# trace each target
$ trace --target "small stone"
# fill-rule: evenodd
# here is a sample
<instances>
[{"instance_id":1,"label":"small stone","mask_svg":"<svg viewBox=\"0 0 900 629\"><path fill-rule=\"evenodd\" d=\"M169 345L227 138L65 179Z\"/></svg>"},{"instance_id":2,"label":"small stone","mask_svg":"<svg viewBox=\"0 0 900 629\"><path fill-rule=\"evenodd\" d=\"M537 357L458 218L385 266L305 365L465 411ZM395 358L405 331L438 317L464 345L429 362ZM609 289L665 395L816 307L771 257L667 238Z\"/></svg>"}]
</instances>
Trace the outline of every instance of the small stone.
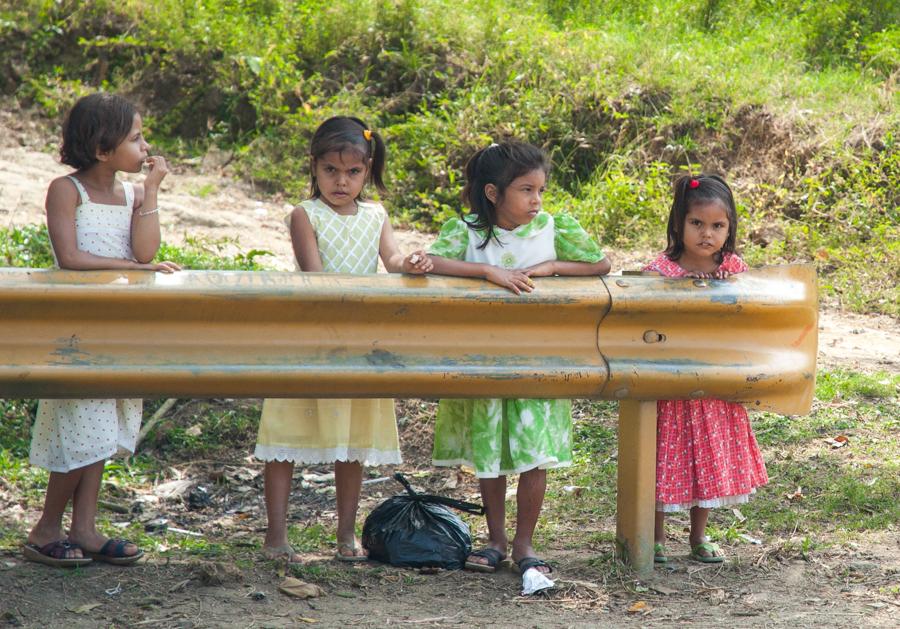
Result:
<instances>
[{"instance_id":1,"label":"small stone","mask_svg":"<svg viewBox=\"0 0 900 629\"><path fill-rule=\"evenodd\" d=\"M167 518L157 518L147 522L144 526L145 532L152 533L163 533L167 530L169 522Z\"/></svg>"},{"instance_id":2,"label":"small stone","mask_svg":"<svg viewBox=\"0 0 900 629\"><path fill-rule=\"evenodd\" d=\"M199 510L211 505L212 500L208 490L203 486L195 486L190 492L188 496L188 507L192 510Z\"/></svg>"},{"instance_id":3,"label":"small stone","mask_svg":"<svg viewBox=\"0 0 900 629\"><path fill-rule=\"evenodd\" d=\"M849 563L847 567L851 572L866 573L876 571L880 569L879 565L873 562L865 561L855 561Z\"/></svg>"}]
</instances>

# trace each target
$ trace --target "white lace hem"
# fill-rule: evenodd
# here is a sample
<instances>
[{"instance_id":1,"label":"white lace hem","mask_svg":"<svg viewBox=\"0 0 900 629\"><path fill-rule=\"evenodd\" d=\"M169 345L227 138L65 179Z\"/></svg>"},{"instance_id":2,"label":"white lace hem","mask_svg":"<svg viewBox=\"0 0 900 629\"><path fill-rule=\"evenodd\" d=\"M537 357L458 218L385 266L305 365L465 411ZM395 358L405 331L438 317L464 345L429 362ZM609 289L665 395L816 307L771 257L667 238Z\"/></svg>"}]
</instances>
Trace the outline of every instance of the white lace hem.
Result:
<instances>
[{"instance_id":1,"label":"white lace hem","mask_svg":"<svg viewBox=\"0 0 900 629\"><path fill-rule=\"evenodd\" d=\"M656 503L656 510L666 513L681 511L687 511L694 507L707 508L717 508L731 506L748 502L750 495L757 493L754 487L749 494L743 494L739 495L722 497L708 500L701 500L690 503L670 504Z\"/></svg>"},{"instance_id":2,"label":"white lace hem","mask_svg":"<svg viewBox=\"0 0 900 629\"><path fill-rule=\"evenodd\" d=\"M345 446L341 446L334 448L295 448L287 446L277 446L256 444L254 453L254 457L263 461L288 461L298 464L329 464L339 461L355 461L367 466L402 464L402 457L399 450L381 450L369 448L353 448Z\"/></svg>"},{"instance_id":3,"label":"white lace hem","mask_svg":"<svg viewBox=\"0 0 900 629\"><path fill-rule=\"evenodd\" d=\"M443 467L452 467L465 466L474 470L476 478L496 478L513 474L520 474L528 471L532 469L553 469L569 467L572 465L572 461L560 461L554 457L549 457L536 463L529 463L510 470L490 471L485 471L479 472L475 467L474 463L465 459L451 459L443 460L433 459L433 465Z\"/></svg>"}]
</instances>

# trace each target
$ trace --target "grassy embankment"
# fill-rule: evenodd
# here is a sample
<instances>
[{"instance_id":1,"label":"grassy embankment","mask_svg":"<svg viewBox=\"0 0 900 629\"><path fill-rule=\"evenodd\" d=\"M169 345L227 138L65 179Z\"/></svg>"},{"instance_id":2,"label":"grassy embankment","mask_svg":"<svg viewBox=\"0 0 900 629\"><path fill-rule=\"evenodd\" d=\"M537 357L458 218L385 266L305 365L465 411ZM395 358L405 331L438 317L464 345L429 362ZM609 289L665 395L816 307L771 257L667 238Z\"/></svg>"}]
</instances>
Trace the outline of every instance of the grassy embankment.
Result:
<instances>
[{"instance_id":1,"label":"grassy embankment","mask_svg":"<svg viewBox=\"0 0 900 629\"><path fill-rule=\"evenodd\" d=\"M734 184L741 208L740 245L751 264L808 261L818 266L823 294L852 310L900 315L900 240L897 78L900 65L900 5L882 0L811 2L643 0L613 2L392 0L289 2L285 0L29 1L0 1L0 90L56 120L77 96L101 87L126 93L141 102L155 141L171 155L194 156L213 144L234 152L239 174L297 199L305 193L306 147L312 130L328 115L353 112L384 133L389 143L390 205L397 222L429 230L456 210L466 156L492 140L513 136L546 146L556 163L546 206L571 211L608 246L645 251L662 246L671 175L684 169L720 171Z\"/></svg>"}]
</instances>

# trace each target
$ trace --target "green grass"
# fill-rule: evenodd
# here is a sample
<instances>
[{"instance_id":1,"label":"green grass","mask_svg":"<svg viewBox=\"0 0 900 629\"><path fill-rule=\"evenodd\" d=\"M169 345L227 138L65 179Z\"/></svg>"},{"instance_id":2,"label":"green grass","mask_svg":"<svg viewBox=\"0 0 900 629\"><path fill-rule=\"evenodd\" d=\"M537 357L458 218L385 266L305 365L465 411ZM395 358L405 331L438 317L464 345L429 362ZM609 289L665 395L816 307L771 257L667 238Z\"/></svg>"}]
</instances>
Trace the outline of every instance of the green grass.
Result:
<instances>
[{"instance_id":1,"label":"green grass","mask_svg":"<svg viewBox=\"0 0 900 629\"><path fill-rule=\"evenodd\" d=\"M0 260L4 266L17 267L46 268L55 265L46 225L27 225L20 227L0 227Z\"/></svg>"},{"instance_id":2,"label":"green grass","mask_svg":"<svg viewBox=\"0 0 900 629\"><path fill-rule=\"evenodd\" d=\"M311 525L302 527L294 525L288 526L288 539L293 548L298 552L314 552L336 544L336 538L334 532L326 528L320 524L313 524Z\"/></svg>"},{"instance_id":3,"label":"green grass","mask_svg":"<svg viewBox=\"0 0 900 629\"><path fill-rule=\"evenodd\" d=\"M819 372L813 408L807 416L787 417L766 413L752 414L752 421L771 479L748 503L739 506L743 521L729 509L712 510L708 535L717 542L728 544L747 544L741 534L764 540L767 544L780 543L789 551L805 554L821 547L853 539L866 532L891 529L900 519L900 451L900 376L886 373L865 374L844 370ZM616 502L617 459L627 454L618 453L615 436L617 417L614 403L577 401L576 410L574 467L549 474L548 494L536 540L541 546L558 545L577 550L587 542L591 548L605 548L612 542ZM834 449L826 439L847 435L850 445ZM566 491L566 486L580 487L578 492Z\"/></svg>"},{"instance_id":4,"label":"green grass","mask_svg":"<svg viewBox=\"0 0 900 629\"><path fill-rule=\"evenodd\" d=\"M180 400L175 409L167 414L173 419L165 419L147 434L148 447L152 447L162 454L177 458L185 456L201 458L214 457L235 448L251 449L260 417L260 403L250 400L232 400L223 402L216 400ZM145 417L150 416L161 401L156 401L145 407Z\"/></svg>"},{"instance_id":5,"label":"green grass","mask_svg":"<svg viewBox=\"0 0 900 629\"><path fill-rule=\"evenodd\" d=\"M753 420L757 439L761 446L804 443L817 438L834 437L851 430L863 428L889 440L898 427L898 391L900 387L900 376L885 373L867 374L840 370L823 372L817 375L815 397L817 401L811 414L803 418L786 419L782 416L769 413L758 413Z\"/></svg>"},{"instance_id":6,"label":"green grass","mask_svg":"<svg viewBox=\"0 0 900 629\"><path fill-rule=\"evenodd\" d=\"M37 405L36 400L22 400L0 399L0 441L4 446L5 450L18 457L25 457L28 453L30 442L30 431L31 421L36 411Z\"/></svg>"},{"instance_id":7,"label":"green grass","mask_svg":"<svg viewBox=\"0 0 900 629\"><path fill-rule=\"evenodd\" d=\"M217 187L213 183L208 183L201 186L197 186L191 190L191 193L201 198L205 198L209 196L217 191Z\"/></svg>"}]
</instances>

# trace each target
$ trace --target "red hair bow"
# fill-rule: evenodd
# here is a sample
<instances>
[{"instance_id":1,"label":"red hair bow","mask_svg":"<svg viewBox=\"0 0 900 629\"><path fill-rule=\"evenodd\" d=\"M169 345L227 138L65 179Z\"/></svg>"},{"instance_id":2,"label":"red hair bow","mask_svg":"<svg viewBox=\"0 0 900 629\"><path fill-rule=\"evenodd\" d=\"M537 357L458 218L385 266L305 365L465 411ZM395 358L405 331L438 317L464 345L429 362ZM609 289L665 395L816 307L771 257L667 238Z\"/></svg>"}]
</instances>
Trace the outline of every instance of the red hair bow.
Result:
<instances>
[{"instance_id":1,"label":"red hair bow","mask_svg":"<svg viewBox=\"0 0 900 629\"><path fill-rule=\"evenodd\" d=\"M698 179L691 179L689 183L689 187L692 189L695 189L699 187L700 183Z\"/></svg>"}]
</instances>

